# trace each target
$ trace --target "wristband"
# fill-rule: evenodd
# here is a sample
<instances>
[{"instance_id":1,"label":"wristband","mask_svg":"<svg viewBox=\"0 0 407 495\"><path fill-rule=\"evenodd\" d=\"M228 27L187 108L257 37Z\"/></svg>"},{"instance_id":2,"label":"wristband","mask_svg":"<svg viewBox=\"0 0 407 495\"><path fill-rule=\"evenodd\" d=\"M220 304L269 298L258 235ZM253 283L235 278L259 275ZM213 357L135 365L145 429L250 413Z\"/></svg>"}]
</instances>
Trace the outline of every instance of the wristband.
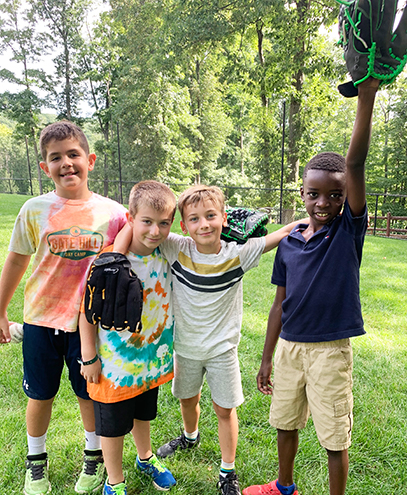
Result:
<instances>
[{"instance_id":1,"label":"wristband","mask_svg":"<svg viewBox=\"0 0 407 495\"><path fill-rule=\"evenodd\" d=\"M99 357L96 353L96 355L93 359L84 362L81 358L78 358L77 361L78 363L84 366L90 365L96 362L99 358Z\"/></svg>"}]
</instances>

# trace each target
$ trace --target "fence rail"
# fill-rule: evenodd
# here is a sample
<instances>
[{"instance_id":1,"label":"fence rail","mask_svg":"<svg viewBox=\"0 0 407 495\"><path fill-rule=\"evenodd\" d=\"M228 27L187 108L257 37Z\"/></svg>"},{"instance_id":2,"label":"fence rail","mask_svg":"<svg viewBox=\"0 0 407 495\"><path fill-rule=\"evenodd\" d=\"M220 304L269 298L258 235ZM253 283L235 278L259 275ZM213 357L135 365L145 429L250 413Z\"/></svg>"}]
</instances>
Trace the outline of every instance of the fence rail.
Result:
<instances>
[{"instance_id":1,"label":"fence rail","mask_svg":"<svg viewBox=\"0 0 407 495\"><path fill-rule=\"evenodd\" d=\"M229 206L239 206L257 208L265 207L272 222L279 223L285 223L306 216L306 212L298 190L291 189L244 187L232 185L218 185L223 191ZM400 238L407 238L407 194L367 193L367 203L369 214L369 223L368 234ZM93 179L89 178L89 186L92 191L118 201L127 203L127 199L134 182L128 181ZM40 195L38 179L0 177L0 193L31 195ZM42 189L43 193L53 190L54 185L51 179L42 177ZM191 184L166 184L178 195Z\"/></svg>"}]
</instances>

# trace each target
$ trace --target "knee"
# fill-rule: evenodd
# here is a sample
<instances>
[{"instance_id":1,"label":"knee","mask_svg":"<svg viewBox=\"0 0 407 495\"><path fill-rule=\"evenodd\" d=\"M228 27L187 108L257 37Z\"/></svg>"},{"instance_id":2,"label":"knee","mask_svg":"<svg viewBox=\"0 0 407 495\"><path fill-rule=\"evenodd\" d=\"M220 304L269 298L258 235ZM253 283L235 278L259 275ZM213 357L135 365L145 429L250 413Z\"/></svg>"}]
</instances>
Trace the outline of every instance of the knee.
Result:
<instances>
[{"instance_id":1,"label":"knee","mask_svg":"<svg viewBox=\"0 0 407 495\"><path fill-rule=\"evenodd\" d=\"M228 420L232 418L232 417L236 415L236 409L234 408L224 408L218 405L214 402L213 401L213 406L218 419Z\"/></svg>"}]
</instances>

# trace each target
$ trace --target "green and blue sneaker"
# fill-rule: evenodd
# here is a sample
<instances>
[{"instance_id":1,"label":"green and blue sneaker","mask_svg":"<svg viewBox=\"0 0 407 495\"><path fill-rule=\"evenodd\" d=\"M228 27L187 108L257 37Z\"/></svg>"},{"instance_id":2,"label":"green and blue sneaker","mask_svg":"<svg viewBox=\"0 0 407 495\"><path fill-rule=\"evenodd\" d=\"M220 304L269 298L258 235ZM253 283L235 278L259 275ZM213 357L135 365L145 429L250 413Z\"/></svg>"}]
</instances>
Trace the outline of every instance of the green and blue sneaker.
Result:
<instances>
[{"instance_id":1,"label":"green and blue sneaker","mask_svg":"<svg viewBox=\"0 0 407 495\"><path fill-rule=\"evenodd\" d=\"M84 450L83 467L75 487L75 491L81 494L92 493L98 490L102 486L104 477L104 464L102 452L101 450Z\"/></svg>"},{"instance_id":2,"label":"green and blue sneaker","mask_svg":"<svg viewBox=\"0 0 407 495\"><path fill-rule=\"evenodd\" d=\"M45 495L51 492L51 486L48 477L48 468L47 453L36 455L31 455L27 456L27 460L25 461L26 473L24 491L24 495Z\"/></svg>"},{"instance_id":3,"label":"green and blue sneaker","mask_svg":"<svg viewBox=\"0 0 407 495\"><path fill-rule=\"evenodd\" d=\"M168 469L164 467L154 454L153 454L151 458L145 461L141 461L137 455L135 467L152 479L154 487L159 490L167 491L176 484L176 480L174 478L172 474Z\"/></svg>"},{"instance_id":4,"label":"green and blue sneaker","mask_svg":"<svg viewBox=\"0 0 407 495\"><path fill-rule=\"evenodd\" d=\"M103 490L103 491L102 495L127 495L127 487L125 482L120 483L115 485L110 485L106 479L106 481Z\"/></svg>"}]
</instances>

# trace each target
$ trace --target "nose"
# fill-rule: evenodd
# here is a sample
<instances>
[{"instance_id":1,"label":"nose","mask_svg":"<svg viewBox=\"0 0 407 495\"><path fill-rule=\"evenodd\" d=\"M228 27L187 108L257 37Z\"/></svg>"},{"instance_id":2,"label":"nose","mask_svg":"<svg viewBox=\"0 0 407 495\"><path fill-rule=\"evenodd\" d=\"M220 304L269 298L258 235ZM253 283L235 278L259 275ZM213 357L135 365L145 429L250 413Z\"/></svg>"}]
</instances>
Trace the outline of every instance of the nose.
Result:
<instances>
[{"instance_id":1,"label":"nose","mask_svg":"<svg viewBox=\"0 0 407 495\"><path fill-rule=\"evenodd\" d=\"M317 200L317 206L322 207L324 207L329 206L329 201L328 197L326 197L322 195L320 195Z\"/></svg>"},{"instance_id":2,"label":"nose","mask_svg":"<svg viewBox=\"0 0 407 495\"><path fill-rule=\"evenodd\" d=\"M200 220L199 224L200 228L202 228L203 229L208 227L209 225L207 219L204 217L203 216Z\"/></svg>"},{"instance_id":3,"label":"nose","mask_svg":"<svg viewBox=\"0 0 407 495\"><path fill-rule=\"evenodd\" d=\"M159 228L157 224L152 224L150 230L150 234L154 236L157 236L159 233Z\"/></svg>"}]
</instances>

